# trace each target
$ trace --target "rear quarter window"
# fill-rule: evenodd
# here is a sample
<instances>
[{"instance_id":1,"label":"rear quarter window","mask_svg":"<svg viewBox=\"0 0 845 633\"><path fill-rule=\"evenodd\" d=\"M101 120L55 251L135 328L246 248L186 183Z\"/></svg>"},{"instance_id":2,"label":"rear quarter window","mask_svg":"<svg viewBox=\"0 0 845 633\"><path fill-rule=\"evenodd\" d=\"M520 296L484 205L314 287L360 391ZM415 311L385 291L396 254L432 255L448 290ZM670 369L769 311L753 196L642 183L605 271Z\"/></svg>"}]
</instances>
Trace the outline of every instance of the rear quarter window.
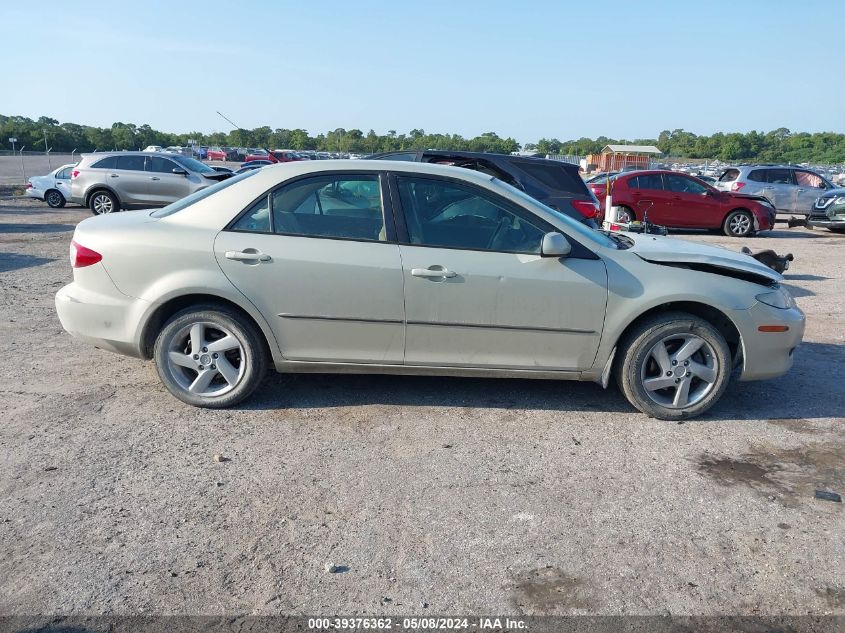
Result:
<instances>
[{"instance_id":1,"label":"rear quarter window","mask_svg":"<svg viewBox=\"0 0 845 633\"><path fill-rule=\"evenodd\" d=\"M570 170L562 164L561 165L549 164L545 162L521 161L514 161L515 166L538 181L545 186L558 191L563 191L580 195L589 195L589 192L583 180L574 168Z\"/></svg>"},{"instance_id":2,"label":"rear quarter window","mask_svg":"<svg viewBox=\"0 0 845 633\"><path fill-rule=\"evenodd\" d=\"M719 182L730 182L736 180L740 174L739 170L735 169L726 169L719 178Z\"/></svg>"},{"instance_id":3,"label":"rear quarter window","mask_svg":"<svg viewBox=\"0 0 845 633\"><path fill-rule=\"evenodd\" d=\"M98 161L91 165L91 168L106 169L115 169L117 164L117 156L110 156L102 159Z\"/></svg>"}]
</instances>

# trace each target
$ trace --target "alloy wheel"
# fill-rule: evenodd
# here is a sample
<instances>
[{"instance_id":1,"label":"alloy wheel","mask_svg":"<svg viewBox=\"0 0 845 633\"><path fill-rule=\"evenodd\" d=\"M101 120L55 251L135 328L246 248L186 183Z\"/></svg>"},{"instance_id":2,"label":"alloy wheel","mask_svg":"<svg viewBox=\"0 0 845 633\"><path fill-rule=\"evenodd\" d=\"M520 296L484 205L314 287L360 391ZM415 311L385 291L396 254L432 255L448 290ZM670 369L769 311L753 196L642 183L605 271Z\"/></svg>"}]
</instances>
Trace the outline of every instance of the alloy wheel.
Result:
<instances>
[{"instance_id":1,"label":"alloy wheel","mask_svg":"<svg viewBox=\"0 0 845 633\"><path fill-rule=\"evenodd\" d=\"M243 377L246 369L246 358L241 341L231 332L221 325L209 322L197 322L185 326L173 337L171 347L167 351L166 363L169 372L180 387L192 395L204 397L215 397L223 395L235 388Z\"/></svg>"},{"instance_id":2,"label":"alloy wheel","mask_svg":"<svg viewBox=\"0 0 845 633\"><path fill-rule=\"evenodd\" d=\"M671 334L658 341L647 354L641 368L640 375L641 384L650 399L661 406L674 409L682 409L693 406L702 400L713 390L718 378L720 369L715 351L705 339L693 334Z\"/></svg>"},{"instance_id":3,"label":"alloy wheel","mask_svg":"<svg viewBox=\"0 0 845 633\"><path fill-rule=\"evenodd\" d=\"M95 194L92 202L94 214L106 214L114 211L114 204L112 198L105 194Z\"/></svg>"},{"instance_id":4,"label":"alloy wheel","mask_svg":"<svg viewBox=\"0 0 845 633\"><path fill-rule=\"evenodd\" d=\"M741 236L745 235L751 231L751 220L747 215L740 213L729 220L729 229L734 235Z\"/></svg>"},{"instance_id":5,"label":"alloy wheel","mask_svg":"<svg viewBox=\"0 0 845 633\"><path fill-rule=\"evenodd\" d=\"M48 204L52 207L56 207L60 205L62 201L62 197L61 194L55 191L48 192L47 199Z\"/></svg>"}]
</instances>

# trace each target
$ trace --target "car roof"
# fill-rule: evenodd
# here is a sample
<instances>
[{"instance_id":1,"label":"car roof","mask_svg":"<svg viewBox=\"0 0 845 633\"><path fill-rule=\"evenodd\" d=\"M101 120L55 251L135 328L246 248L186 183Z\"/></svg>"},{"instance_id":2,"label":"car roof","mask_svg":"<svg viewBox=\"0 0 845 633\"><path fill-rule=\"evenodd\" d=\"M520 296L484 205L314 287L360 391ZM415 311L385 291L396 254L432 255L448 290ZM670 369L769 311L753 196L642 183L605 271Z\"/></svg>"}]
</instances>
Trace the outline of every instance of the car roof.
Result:
<instances>
[{"instance_id":1,"label":"car roof","mask_svg":"<svg viewBox=\"0 0 845 633\"><path fill-rule=\"evenodd\" d=\"M457 150L453 151L447 150L396 150L398 151L376 153L366 157L368 159L380 159L384 156L390 156L400 154L421 154L425 156L441 156L445 158L456 157L471 159L481 159L493 161L501 161L510 162L515 161L520 162L524 161L531 162L561 165L567 168L578 168L578 166L567 162L544 158L540 157L504 154L489 152L477 152Z\"/></svg>"}]
</instances>

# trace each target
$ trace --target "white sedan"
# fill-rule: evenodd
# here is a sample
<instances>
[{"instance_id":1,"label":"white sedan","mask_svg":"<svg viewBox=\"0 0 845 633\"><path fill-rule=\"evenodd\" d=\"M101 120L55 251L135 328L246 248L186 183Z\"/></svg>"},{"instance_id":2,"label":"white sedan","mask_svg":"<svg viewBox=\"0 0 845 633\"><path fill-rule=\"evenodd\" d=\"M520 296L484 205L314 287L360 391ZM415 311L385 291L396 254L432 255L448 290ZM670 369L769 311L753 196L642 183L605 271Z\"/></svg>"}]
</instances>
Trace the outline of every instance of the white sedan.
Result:
<instances>
[{"instance_id":1,"label":"white sedan","mask_svg":"<svg viewBox=\"0 0 845 633\"><path fill-rule=\"evenodd\" d=\"M74 164L67 164L56 169L48 175L29 178L25 194L28 197L36 198L47 202L50 207L55 208L63 207L71 199L70 190L71 177Z\"/></svg>"},{"instance_id":2,"label":"white sedan","mask_svg":"<svg viewBox=\"0 0 845 633\"><path fill-rule=\"evenodd\" d=\"M699 415L721 398L736 366L742 380L768 379L786 373L804 332L804 318L775 272L747 255L671 238L598 232L556 211L492 176L461 168L401 161L294 161L235 176L156 211L137 211L91 218L77 225L70 250L75 281L58 292L55 303L62 325L68 332L98 347L154 361L163 384L175 397L196 406L223 407L237 404L260 386L268 366L282 372L347 372L538 378L606 382L613 376L632 405L655 418L678 419Z\"/></svg>"}]
</instances>

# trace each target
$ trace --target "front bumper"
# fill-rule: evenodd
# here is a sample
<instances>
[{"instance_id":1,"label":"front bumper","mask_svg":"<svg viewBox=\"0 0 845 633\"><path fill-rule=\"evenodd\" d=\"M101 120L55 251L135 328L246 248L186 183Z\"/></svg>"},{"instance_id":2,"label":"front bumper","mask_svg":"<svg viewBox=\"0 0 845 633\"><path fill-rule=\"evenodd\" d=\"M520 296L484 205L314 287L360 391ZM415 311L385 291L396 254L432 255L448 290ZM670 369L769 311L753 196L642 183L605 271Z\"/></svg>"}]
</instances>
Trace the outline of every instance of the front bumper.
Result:
<instances>
[{"instance_id":1,"label":"front bumper","mask_svg":"<svg viewBox=\"0 0 845 633\"><path fill-rule=\"evenodd\" d=\"M824 228L845 229L845 218L812 217L812 215L807 223L808 226L813 227Z\"/></svg>"},{"instance_id":2,"label":"front bumper","mask_svg":"<svg viewBox=\"0 0 845 633\"><path fill-rule=\"evenodd\" d=\"M740 381L762 380L778 377L788 372L793 363L793 353L802 341L805 325L805 315L799 308L779 309L757 302L750 308L732 315L741 335L743 363ZM761 332L758 328L765 325L787 326L788 330L783 332Z\"/></svg>"}]
</instances>

